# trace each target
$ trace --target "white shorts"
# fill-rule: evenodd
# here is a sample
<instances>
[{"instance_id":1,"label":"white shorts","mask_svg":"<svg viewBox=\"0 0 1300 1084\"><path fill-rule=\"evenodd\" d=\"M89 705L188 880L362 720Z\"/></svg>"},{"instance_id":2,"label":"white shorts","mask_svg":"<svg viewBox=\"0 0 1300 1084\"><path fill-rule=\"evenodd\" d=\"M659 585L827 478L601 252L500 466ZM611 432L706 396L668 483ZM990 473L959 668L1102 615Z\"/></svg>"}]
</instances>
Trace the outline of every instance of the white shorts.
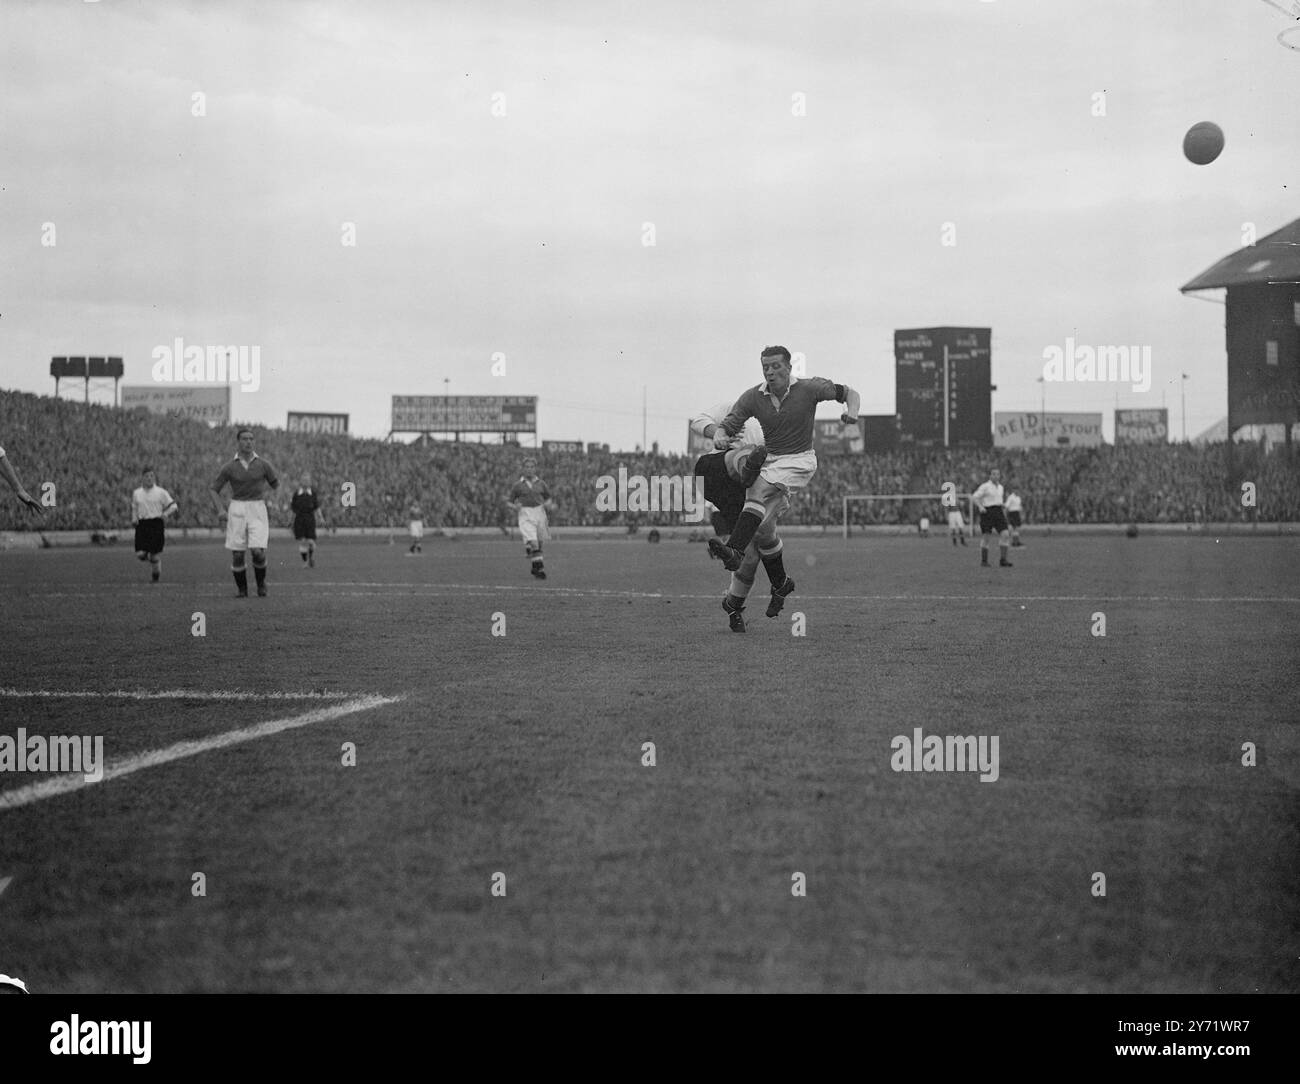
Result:
<instances>
[{"instance_id":1,"label":"white shorts","mask_svg":"<svg viewBox=\"0 0 1300 1084\"><path fill-rule=\"evenodd\" d=\"M521 507L518 513L518 525L525 543L535 545L550 539L547 515L545 507L540 505L533 507Z\"/></svg>"},{"instance_id":2,"label":"white shorts","mask_svg":"<svg viewBox=\"0 0 1300 1084\"><path fill-rule=\"evenodd\" d=\"M950 528L963 528L965 524L962 512L957 509L948 510L947 517L947 523Z\"/></svg>"},{"instance_id":3,"label":"white shorts","mask_svg":"<svg viewBox=\"0 0 1300 1084\"><path fill-rule=\"evenodd\" d=\"M422 539L424 533L422 520L411 520L409 524L409 530L410 536L414 539Z\"/></svg>"},{"instance_id":4,"label":"white shorts","mask_svg":"<svg viewBox=\"0 0 1300 1084\"><path fill-rule=\"evenodd\" d=\"M775 455L769 455L760 473L762 479L774 485L781 485L788 490L800 489L809 485L817 469L817 460L814 450L804 452Z\"/></svg>"},{"instance_id":5,"label":"white shorts","mask_svg":"<svg viewBox=\"0 0 1300 1084\"><path fill-rule=\"evenodd\" d=\"M266 548L269 540L269 524L265 502L261 500L251 501L233 500L229 503L225 548L235 551Z\"/></svg>"}]
</instances>

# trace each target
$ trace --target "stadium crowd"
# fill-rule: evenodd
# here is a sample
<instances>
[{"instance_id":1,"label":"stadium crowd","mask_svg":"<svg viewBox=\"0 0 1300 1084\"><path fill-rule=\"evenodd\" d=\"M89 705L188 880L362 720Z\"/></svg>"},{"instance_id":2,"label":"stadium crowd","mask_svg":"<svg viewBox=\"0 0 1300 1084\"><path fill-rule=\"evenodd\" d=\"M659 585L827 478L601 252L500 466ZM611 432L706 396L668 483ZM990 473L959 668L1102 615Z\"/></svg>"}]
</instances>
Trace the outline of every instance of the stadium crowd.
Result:
<instances>
[{"instance_id":1,"label":"stadium crowd","mask_svg":"<svg viewBox=\"0 0 1300 1084\"><path fill-rule=\"evenodd\" d=\"M1008 490L1021 493L1027 523L1123 523L1300 520L1300 449L1237 444L1230 478L1226 445L1168 444L970 452L907 450L868 455L823 455L812 487L797 495L786 523L838 525L844 494L938 493L948 481L961 493L971 492L994 466L1001 470ZM236 426L211 428L204 423L14 392L0 392L0 437L30 492L49 506L38 522L11 500L0 502L0 530L121 530L130 525L129 496L147 464L181 507L174 526L217 526L208 489L221 464L234 455ZM288 497L309 471L329 523L338 526L400 527L417 501L430 527L509 527L514 521L503 500L519 474L524 450L514 446L422 440L410 444L254 427L257 451L278 470L282 483L272 523L289 524ZM556 497L553 525L668 525L682 522L681 514L598 511L598 477L617 477L619 468L643 477L693 474L694 459L652 451L623 453L536 452L540 472ZM921 514L942 521L936 502L884 501L852 505L854 523L915 523ZM1257 509L1243 509L1241 486L1246 480L1255 483ZM355 487L355 507L342 506L347 483Z\"/></svg>"}]
</instances>

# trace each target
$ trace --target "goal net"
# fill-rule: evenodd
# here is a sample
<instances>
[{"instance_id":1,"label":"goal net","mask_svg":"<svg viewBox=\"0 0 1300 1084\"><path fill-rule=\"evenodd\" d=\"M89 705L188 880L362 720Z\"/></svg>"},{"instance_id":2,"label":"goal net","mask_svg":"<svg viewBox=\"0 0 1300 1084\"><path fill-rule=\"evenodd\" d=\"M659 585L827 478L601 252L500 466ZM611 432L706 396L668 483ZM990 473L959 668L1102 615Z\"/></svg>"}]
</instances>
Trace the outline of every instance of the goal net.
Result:
<instances>
[{"instance_id":1,"label":"goal net","mask_svg":"<svg viewBox=\"0 0 1300 1084\"><path fill-rule=\"evenodd\" d=\"M891 527L917 531L923 519L927 519L931 530L947 532L948 526L948 512L955 509L962 511L964 529L973 535L976 523L972 495L968 493L924 493L920 494L851 494L842 496L842 537L849 538L855 528L872 527Z\"/></svg>"}]
</instances>

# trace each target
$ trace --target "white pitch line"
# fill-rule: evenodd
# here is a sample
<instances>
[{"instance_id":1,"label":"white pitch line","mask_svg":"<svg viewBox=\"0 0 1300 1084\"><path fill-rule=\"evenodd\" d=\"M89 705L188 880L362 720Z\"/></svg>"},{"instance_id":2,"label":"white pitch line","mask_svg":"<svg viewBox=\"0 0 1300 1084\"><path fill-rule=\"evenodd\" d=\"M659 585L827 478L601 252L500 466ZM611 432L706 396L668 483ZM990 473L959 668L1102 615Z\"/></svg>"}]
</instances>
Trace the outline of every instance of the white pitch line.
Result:
<instances>
[{"instance_id":1,"label":"white pitch line","mask_svg":"<svg viewBox=\"0 0 1300 1084\"><path fill-rule=\"evenodd\" d=\"M192 741L179 742L163 749L136 754L105 768L101 780L95 783L87 782L81 774L59 774L41 782L0 793L0 811L17 808L115 779L149 768L289 730L327 721L399 701L404 698L369 695L335 706L317 709L298 716L278 719Z\"/></svg>"},{"instance_id":2,"label":"white pitch line","mask_svg":"<svg viewBox=\"0 0 1300 1084\"><path fill-rule=\"evenodd\" d=\"M0 698L43 698L54 699L77 698L110 698L144 700L158 700L181 699L222 701L279 700L345 700L367 695L379 695L353 692L259 692L228 690L192 690L178 689L154 691L136 690L79 691L71 690L25 690L9 687L0 687Z\"/></svg>"},{"instance_id":3,"label":"white pitch line","mask_svg":"<svg viewBox=\"0 0 1300 1084\"><path fill-rule=\"evenodd\" d=\"M712 600L721 597L719 592L703 594L653 592L567 587L552 583L545 587L515 584L442 584L422 582L352 582L314 581L309 584L280 584L281 588L300 590L331 589L329 597L389 597L396 591L425 598L458 597L515 592L524 597L568 597ZM1222 597L1077 595L1073 596L1030 595L1022 596L992 595L815 595L796 592L792 598L821 601L880 602L884 601L927 602L941 601L956 602L1109 602L1132 603L1154 602L1223 604L1258 603L1299 604L1300 597L1286 596L1271 597L1251 596ZM94 598L119 591L115 588L99 592L55 593L31 593L34 598ZM227 593L213 589L195 593L207 596ZM389 590L372 590L368 588L385 588Z\"/></svg>"},{"instance_id":4,"label":"white pitch line","mask_svg":"<svg viewBox=\"0 0 1300 1084\"><path fill-rule=\"evenodd\" d=\"M790 597L822 601L928 601L1089 602L1268 603L1300 603L1300 597L1281 596L1277 597L1245 596L1230 597L1077 595L1073 596L1029 595L929 595L907 594L883 595L826 595L804 594L797 591ZM518 591L534 597L550 596L695 599L710 600L720 597L721 592L697 594L578 588L550 585L543 587L511 585L403 583L346 583L318 582L310 586L345 588L387 587L428 597L456 597L456 593ZM392 593L387 591L339 590L335 595L380 596Z\"/></svg>"}]
</instances>

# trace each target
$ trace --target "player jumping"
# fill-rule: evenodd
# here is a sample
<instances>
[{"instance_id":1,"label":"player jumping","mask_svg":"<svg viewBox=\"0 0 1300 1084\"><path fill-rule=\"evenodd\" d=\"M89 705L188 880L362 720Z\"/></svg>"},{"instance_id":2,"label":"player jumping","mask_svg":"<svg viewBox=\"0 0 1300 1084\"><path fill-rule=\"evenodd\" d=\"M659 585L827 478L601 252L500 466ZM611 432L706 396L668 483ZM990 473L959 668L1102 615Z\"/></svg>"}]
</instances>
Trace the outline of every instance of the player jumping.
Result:
<instances>
[{"instance_id":1,"label":"player jumping","mask_svg":"<svg viewBox=\"0 0 1300 1084\"><path fill-rule=\"evenodd\" d=\"M845 404L840 420L846 425L857 425L860 395L848 386L819 377L793 379L790 352L782 346L768 346L761 351L760 360L765 383L744 391L724 420L721 433L715 436L715 446L722 446L740 433L745 421L752 417L759 420L768 453L757 480L748 488L743 509L728 540L709 539L710 554L719 557L730 572L741 568L745 551L769 516L775 522L789 506L791 491L806 487L818 469L813 444L814 419L818 402L833 400ZM790 594L795 586L784 571L780 539L773 548L759 553L772 586L773 602Z\"/></svg>"},{"instance_id":2,"label":"player jumping","mask_svg":"<svg viewBox=\"0 0 1300 1084\"><path fill-rule=\"evenodd\" d=\"M546 579L542 549L543 543L550 539L547 515L547 509L555 510L549 489L536 473L536 459L527 456L522 463L523 473L512 489L507 502L508 507L517 513L519 528L525 542L525 552L531 563L531 574L538 579Z\"/></svg>"},{"instance_id":3,"label":"player jumping","mask_svg":"<svg viewBox=\"0 0 1300 1084\"><path fill-rule=\"evenodd\" d=\"M728 535L734 528L744 505L746 491L756 480L767 455L762 430L755 418L746 419L743 432L728 449L700 455L693 472L704 479L704 498L717 508L712 522L718 535ZM760 558L759 547L771 552L779 548L774 519L767 518L747 549L740 567L732 573L729 587L722 604L732 632L743 633L747 630L743 614L745 601L754 583ZM731 409L729 404L722 403L691 418L690 429L697 434L712 439L721 431L721 424ZM785 594L773 593L766 612L767 617L775 617L784 605ZM783 585L773 582L773 588Z\"/></svg>"}]
</instances>

